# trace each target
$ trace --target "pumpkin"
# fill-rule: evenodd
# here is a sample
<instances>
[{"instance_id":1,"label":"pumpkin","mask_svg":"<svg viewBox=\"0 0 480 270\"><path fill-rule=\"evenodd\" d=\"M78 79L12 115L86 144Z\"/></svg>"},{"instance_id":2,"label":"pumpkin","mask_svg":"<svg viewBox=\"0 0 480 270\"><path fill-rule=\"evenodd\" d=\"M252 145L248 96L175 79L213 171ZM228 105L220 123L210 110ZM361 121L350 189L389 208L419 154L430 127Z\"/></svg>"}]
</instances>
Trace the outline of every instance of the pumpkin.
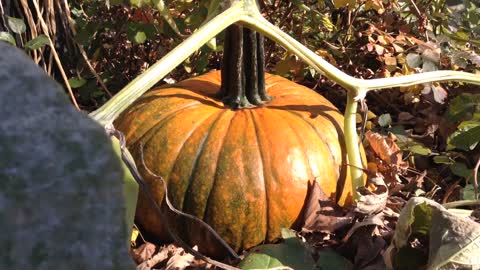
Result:
<instances>
[{"instance_id":1,"label":"pumpkin","mask_svg":"<svg viewBox=\"0 0 480 270\"><path fill-rule=\"evenodd\" d=\"M343 204L351 199L351 188L346 157L343 140L343 118L339 111L327 100L312 90L281 77L265 74L265 90L273 100L260 107L233 109L226 106L217 96L221 83L220 71L214 71L207 74L164 87L151 90L136 101L115 122L116 127L125 133L128 148L137 161L142 174L158 202L162 202L164 191L160 182L143 168L140 158L142 150L146 167L167 181L170 201L181 211L192 214L204 220L236 251L246 249L279 237L281 229L291 227L300 221L309 185L315 180L327 195ZM211 255L219 255L222 251L211 235L202 231L200 225L192 221L176 220L172 217L169 222L183 239L192 245L198 245L201 252ZM160 219L147 197L141 194L139 198L136 215L137 223L143 231L161 241L169 241L165 225L168 221Z\"/></svg>"}]
</instances>

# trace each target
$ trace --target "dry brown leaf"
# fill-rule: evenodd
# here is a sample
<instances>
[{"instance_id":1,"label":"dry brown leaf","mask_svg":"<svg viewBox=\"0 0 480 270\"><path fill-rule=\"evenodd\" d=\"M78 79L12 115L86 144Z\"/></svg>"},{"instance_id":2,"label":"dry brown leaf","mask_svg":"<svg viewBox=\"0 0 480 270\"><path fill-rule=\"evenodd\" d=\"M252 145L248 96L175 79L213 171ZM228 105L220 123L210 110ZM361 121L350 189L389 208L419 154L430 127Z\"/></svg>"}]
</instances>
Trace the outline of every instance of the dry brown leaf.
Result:
<instances>
[{"instance_id":1,"label":"dry brown leaf","mask_svg":"<svg viewBox=\"0 0 480 270\"><path fill-rule=\"evenodd\" d=\"M357 190L357 192L359 195L359 199L356 200L356 206L355 211L366 215L370 215L378 213L382 211L386 206L387 201L388 197L388 188L384 182L383 178L378 175L368 180L372 184L377 188L373 192L366 188L362 187Z\"/></svg>"},{"instance_id":2,"label":"dry brown leaf","mask_svg":"<svg viewBox=\"0 0 480 270\"><path fill-rule=\"evenodd\" d=\"M375 132L368 131L365 133L365 137L374 151L376 155L378 155L382 160L386 162L390 165L395 165L399 166L403 163L402 158L402 153L400 149L397 145L392 139Z\"/></svg>"},{"instance_id":3,"label":"dry brown leaf","mask_svg":"<svg viewBox=\"0 0 480 270\"><path fill-rule=\"evenodd\" d=\"M165 270L182 270L186 268L191 265L194 261L194 256L187 252L181 248L177 248L172 256L168 261L166 265ZM198 246L194 246L193 248L194 250L198 250Z\"/></svg>"},{"instance_id":4,"label":"dry brown leaf","mask_svg":"<svg viewBox=\"0 0 480 270\"><path fill-rule=\"evenodd\" d=\"M131 255L133 259L137 265L142 263L152 258L157 249L157 246L151 243L147 242L135 249L131 249Z\"/></svg>"},{"instance_id":5,"label":"dry brown leaf","mask_svg":"<svg viewBox=\"0 0 480 270\"><path fill-rule=\"evenodd\" d=\"M341 210L323 191L316 181L313 181L313 187L312 185L308 196L308 200L304 216L304 225L302 229L303 232L328 232L330 233L346 225L351 224L353 217L349 216L345 216Z\"/></svg>"}]
</instances>

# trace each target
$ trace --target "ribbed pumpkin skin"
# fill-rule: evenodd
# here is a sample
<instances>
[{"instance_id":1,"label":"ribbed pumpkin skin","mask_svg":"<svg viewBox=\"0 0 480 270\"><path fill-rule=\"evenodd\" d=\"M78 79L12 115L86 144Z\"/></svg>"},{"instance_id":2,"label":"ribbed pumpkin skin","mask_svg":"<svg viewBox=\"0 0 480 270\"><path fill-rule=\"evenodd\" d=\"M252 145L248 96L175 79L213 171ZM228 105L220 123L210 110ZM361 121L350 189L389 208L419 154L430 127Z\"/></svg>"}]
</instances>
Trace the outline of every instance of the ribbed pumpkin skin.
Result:
<instances>
[{"instance_id":1,"label":"ribbed pumpkin skin","mask_svg":"<svg viewBox=\"0 0 480 270\"><path fill-rule=\"evenodd\" d=\"M300 216L306 197L309 181L316 180L327 194L334 198L338 179L347 178L346 154L343 145L343 117L332 104L312 90L278 76L266 74L266 89L273 100L263 107L248 109L232 110L224 107L223 103L214 98L220 87L220 72L214 71L202 76L183 81L173 86L151 90L135 102L115 123L116 127L125 133L128 147L136 159L142 174L160 203L163 197L163 186L142 168L140 159L140 145L143 145L145 163L149 169L167 180L171 202L180 210L198 216L208 223L236 250L246 249L279 237L282 228L289 228ZM162 240L168 240L166 231L146 196L140 196L136 214L137 222L144 230ZM189 243L199 245L201 251L211 255L219 255L218 245L194 223L188 222L176 226L183 238ZM351 195L351 187L347 180L341 202Z\"/></svg>"}]
</instances>

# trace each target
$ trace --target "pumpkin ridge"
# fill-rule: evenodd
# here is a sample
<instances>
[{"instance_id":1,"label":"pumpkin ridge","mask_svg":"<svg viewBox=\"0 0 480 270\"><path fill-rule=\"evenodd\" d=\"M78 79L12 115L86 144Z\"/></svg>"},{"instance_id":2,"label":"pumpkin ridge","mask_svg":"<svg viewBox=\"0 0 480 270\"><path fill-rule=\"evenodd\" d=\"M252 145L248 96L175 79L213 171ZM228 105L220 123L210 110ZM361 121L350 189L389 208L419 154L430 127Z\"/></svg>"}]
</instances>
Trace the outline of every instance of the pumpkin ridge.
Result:
<instances>
[{"instance_id":1,"label":"pumpkin ridge","mask_svg":"<svg viewBox=\"0 0 480 270\"><path fill-rule=\"evenodd\" d=\"M157 137L156 135L163 129L165 125L169 125L171 122L171 120L178 116L178 111L175 113L171 113L160 122L151 128L149 130L145 135L141 137L141 141L143 145L155 145L158 144L154 141ZM181 144L178 150L175 154L175 158L168 169L166 169L165 173L166 174L162 175L167 182L167 186L169 186L169 180L176 161L185 143L188 139L193 133L192 129L196 129L200 124L187 130L185 134L189 134L187 136ZM189 108L202 109L201 106L189 106ZM204 117L202 122L208 119L211 115ZM189 111L183 110L179 110L182 111L187 112ZM148 162L146 165L149 166ZM199 107L201 108L194 108ZM146 136L149 135L149 137Z\"/></svg>"},{"instance_id":2,"label":"pumpkin ridge","mask_svg":"<svg viewBox=\"0 0 480 270\"><path fill-rule=\"evenodd\" d=\"M179 108L172 111L168 111L165 116L159 119L157 123L151 125L151 127L144 131L142 136L138 137L135 141L128 141L128 144L131 145L135 144L139 141L145 139L146 139L147 134L153 129L159 126L165 124L162 122L169 122L166 120L169 120L178 113L182 112L182 111L193 107L196 106L202 105L200 101L196 103L189 103L189 104ZM142 143L146 145L146 142Z\"/></svg>"},{"instance_id":3,"label":"pumpkin ridge","mask_svg":"<svg viewBox=\"0 0 480 270\"><path fill-rule=\"evenodd\" d=\"M284 115L281 114L285 113L289 113L289 111L287 110L280 110L276 109L278 112L277 116L278 115L286 124L290 129L293 135L294 133L298 143L298 144L303 146L302 152L304 156L304 158L308 165L309 171L309 176L310 174L313 178L314 177L314 173L312 169L312 165L307 155L306 155L304 150L308 148L307 147L304 142L303 137L298 134L297 129L294 128L288 118L287 120ZM302 118L297 121L301 122L305 122L306 121Z\"/></svg>"},{"instance_id":4,"label":"pumpkin ridge","mask_svg":"<svg viewBox=\"0 0 480 270\"><path fill-rule=\"evenodd\" d=\"M216 185L215 185L218 179L218 171L216 167L214 177L212 183L212 187L209 191L208 195L205 197L207 197L207 201L205 205L206 210L203 215L201 220L205 220L211 201L211 195ZM226 135L228 135L232 125L233 119L235 118L236 114L234 114L229 123L224 137L222 141L221 148L220 146L221 151L219 151L215 164L218 164L218 161L222 155L224 151L224 149L225 141L228 139Z\"/></svg>"},{"instance_id":5,"label":"pumpkin ridge","mask_svg":"<svg viewBox=\"0 0 480 270\"><path fill-rule=\"evenodd\" d=\"M213 131L216 124L222 116L226 114L227 110L222 110L216 113L217 114L218 114L216 118L211 124L197 151L197 152L192 170L189 177L188 183L189 183L185 193L182 205L182 211L186 211L189 209L185 209L185 201L187 200L187 196L191 194L190 191L194 188L192 187L193 181L194 173L197 169L199 165L199 161L202 154L205 149L205 146L208 139L209 139L212 132ZM205 208L202 215L204 218L205 212ZM213 114L212 116L209 117L213 117ZM205 207L206 209L206 204Z\"/></svg>"},{"instance_id":6,"label":"pumpkin ridge","mask_svg":"<svg viewBox=\"0 0 480 270\"><path fill-rule=\"evenodd\" d=\"M253 116L256 129L256 135L258 139L259 145L264 146L261 148L262 154L262 162L268 160L267 165L268 163L268 168L265 166L263 166L264 170L271 171L270 178L273 179L278 179L279 177L276 170L275 171L275 166L272 161L272 156L268 153L271 148L268 143L262 144L261 136L259 132L262 120L263 117L256 113L252 113L255 111L251 111ZM267 212L266 233L265 238L267 242L271 241L275 238L271 237L271 236L275 235L274 228L276 224L271 224L270 220L276 220L278 221L274 214L270 211L270 207L274 204L274 199L271 198L270 193L272 184L271 184L264 175L265 187L265 192L266 192L265 196ZM262 152L265 151L265 153Z\"/></svg>"},{"instance_id":7,"label":"pumpkin ridge","mask_svg":"<svg viewBox=\"0 0 480 270\"><path fill-rule=\"evenodd\" d=\"M192 127L192 128L189 133L184 139L184 140L177 154L173 163L173 165L168 173L169 177L171 176L173 171L174 171L176 166L179 161L179 158L190 139L200 127L212 117L215 115L220 114L221 116L222 111L215 111L210 115L208 116L203 119L199 123ZM173 205L178 209L182 209L180 210L184 211L184 206L185 198L183 198L181 202L181 205ZM198 157L198 151L196 151L197 153L195 159L193 168L194 168L196 163L197 163ZM169 191L174 189L170 186L170 179L168 179L168 187ZM202 148L204 143L204 139L203 138L202 142L199 147ZM210 132L211 128L210 127L207 133L208 134ZM190 180L187 189L187 191L190 186ZM190 175L189 180L191 177ZM186 191L185 194L187 194ZM218 121L218 116L217 119Z\"/></svg>"},{"instance_id":8,"label":"pumpkin ridge","mask_svg":"<svg viewBox=\"0 0 480 270\"><path fill-rule=\"evenodd\" d=\"M337 150L333 149L332 150L331 144L328 143L328 141L322 133L318 131L318 130L315 125L303 117L302 115L295 111L289 110L285 111L287 112L294 116L295 117L299 118L302 122L304 122L309 126L312 128L312 129L317 135L318 136L329 151L330 155L329 156L330 162L336 167L342 166L340 165L342 164L338 164L335 160L332 153L333 153ZM337 180L340 176L340 174L338 170L336 170L337 174ZM316 117L320 117L324 117L320 115Z\"/></svg>"},{"instance_id":9,"label":"pumpkin ridge","mask_svg":"<svg viewBox=\"0 0 480 270\"><path fill-rule=\"evenodd\" d=\"M269 201L267 184L265 180L265 173L264 158L263 149L265 149L261 143L258 132L258 124L256 123L253 111L250 110L249 112L254 128L256 141L259 147L259 151L260 159L262 167L262 173L263 185L265 188L265 199L267 202ZM265 223L266 225L264 229L265 229L265 233L263 241L266 241L268 237L268 231L270 219L269 218L269 210L268 203L265 209L265 218L266 222Z\"/></svg>"}]
</instances>

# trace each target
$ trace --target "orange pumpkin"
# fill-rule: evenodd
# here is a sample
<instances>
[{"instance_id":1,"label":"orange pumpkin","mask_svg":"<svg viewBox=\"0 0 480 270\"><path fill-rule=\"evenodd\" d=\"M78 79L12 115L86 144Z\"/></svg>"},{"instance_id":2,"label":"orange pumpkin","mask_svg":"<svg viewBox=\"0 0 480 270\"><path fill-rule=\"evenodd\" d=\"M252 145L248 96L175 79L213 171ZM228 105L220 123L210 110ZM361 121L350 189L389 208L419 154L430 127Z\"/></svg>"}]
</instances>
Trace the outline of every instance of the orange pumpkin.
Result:
<instances>
[{"instance_id":1,"label":"orange pumpkin","mask_svg":"<svg viewBox=\"0 0 480 270\"><path fill-rule=\"evenodd\" d=\"M351 190L343 135L343 118L339 111L327 100L312 90L281 77L266 74L266 91L273 99L264 106L231 110L215 97L220 88L220 71L214 72L150 91L136 101L115 123L116 127L125 133L128 147L138 162L142 145L146 167L167 180L171 202L179 209L199 217L212 226L218 233L235 251L246 249L265 242L269 242L280 236L281 229L290 227L301 218L309 183L316 180L324 192L342 204L351 199ZM192 245L199 245L200 251L213 256L222 253L217 243L194 222L175 221L171 224L183 239ZM163 241L169 240L165 227L146 196L140 194L136 216L137 223L147 234L152 235ZM147 173L139 163L140 170L158 202L162 202L164 191L159 181ZM346 183L338 185L341 194L336 194L337 183Z\"/></svg>"}]
</instances>

